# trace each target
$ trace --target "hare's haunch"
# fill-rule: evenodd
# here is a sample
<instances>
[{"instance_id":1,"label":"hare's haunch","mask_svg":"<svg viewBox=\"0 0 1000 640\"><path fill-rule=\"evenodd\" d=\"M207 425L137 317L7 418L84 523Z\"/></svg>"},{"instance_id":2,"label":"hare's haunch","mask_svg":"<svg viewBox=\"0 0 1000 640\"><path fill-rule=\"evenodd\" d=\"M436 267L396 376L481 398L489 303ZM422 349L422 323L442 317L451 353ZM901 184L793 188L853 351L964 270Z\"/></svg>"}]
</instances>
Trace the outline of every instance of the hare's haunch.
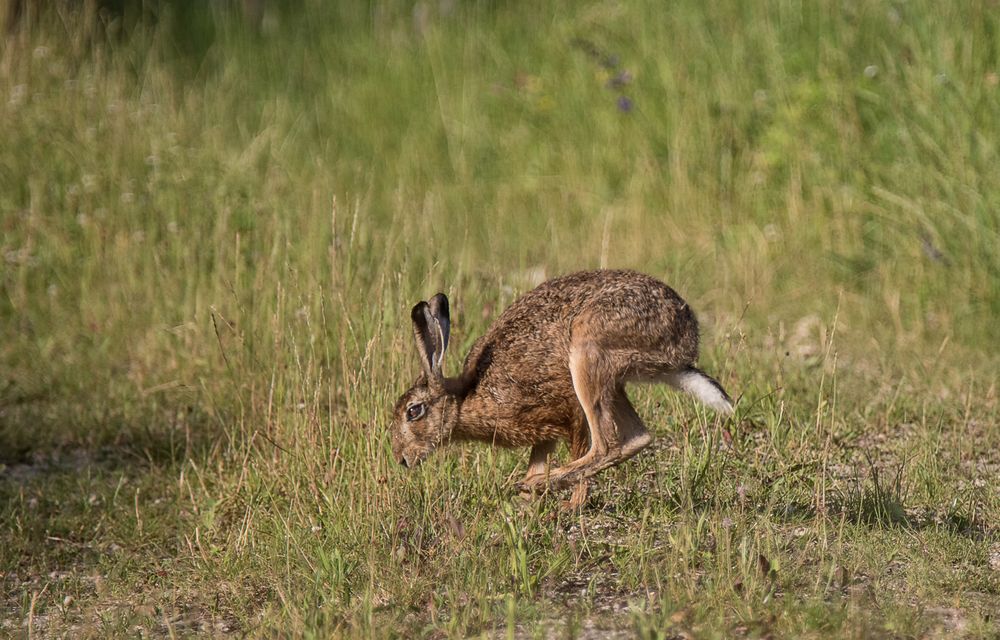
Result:
<instances>
[{"instance_id":1,"label":"hare's haunch","mask_svg":"<svg viewBox=\"0 0 1000 640\"><path fill-rule=\"evenodd\" d=\"M635 455L653 439L626 396L624 383L635 381L663 382L689 393L717 411L731 414L732 402L719 383L695 367L698 354L698 326L693 312L674 290L654 278L634 271L601 270L575 273L547 281L514 302L474 344L458 377L445 377L441 370L450 330L448 301L444 293L417 304L410 313L423 372L395 405L391 430L393 455L406 467L416 466L441 444L454 440L478 440L506 447L532 446L529 468L521 486L530 489L545 485L560 487L578 485L572 503L581 505L586 495L584 480ZM547 473L547 459L559 440L567 441L573 461Z\"/></svg>"}]
</instances>

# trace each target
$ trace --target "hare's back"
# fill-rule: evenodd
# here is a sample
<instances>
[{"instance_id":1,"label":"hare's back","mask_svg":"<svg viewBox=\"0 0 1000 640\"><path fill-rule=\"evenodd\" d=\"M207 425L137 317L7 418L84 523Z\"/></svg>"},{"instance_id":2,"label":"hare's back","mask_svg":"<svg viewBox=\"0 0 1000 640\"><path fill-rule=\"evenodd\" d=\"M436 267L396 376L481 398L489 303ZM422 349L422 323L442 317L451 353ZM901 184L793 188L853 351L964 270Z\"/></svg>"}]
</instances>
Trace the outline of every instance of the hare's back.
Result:
<instances>
[{"instance_id":1,"label":"hare's back","mask_svg":"<svg viewBox=\"0 0 1000 640\"><path fill-rule=\"evenodd\" d=\"M681 343L682 359L689 358L693 361L697 355L697 324L687 304L669 287L653 277L633 271L600 270L574 273L547 281L525 294L508 307L473 348L466 362L466 369L476 368L479 380L497 389L510 385L535 389L540 395L559 395L572 390L568 361L571 342L585 333L599 345L614 348L630 345L640 350L675 349Z\"/></svg>"},{"instance_id":2,"label":"hare's back","mask_svg":"<svg viewBox=\"0 0 1000 640\"><path fill-rule=\"evenodd\" d=\"M572 343L597 349L608 368L624 379L657 379L675 370L694 365L698 355L698 324L692 309L675 291L655 278L634 272L623 272L620 277L608 280L605 286L594 292L575 314L572 323Z\"/></svg>"}]
</instances>

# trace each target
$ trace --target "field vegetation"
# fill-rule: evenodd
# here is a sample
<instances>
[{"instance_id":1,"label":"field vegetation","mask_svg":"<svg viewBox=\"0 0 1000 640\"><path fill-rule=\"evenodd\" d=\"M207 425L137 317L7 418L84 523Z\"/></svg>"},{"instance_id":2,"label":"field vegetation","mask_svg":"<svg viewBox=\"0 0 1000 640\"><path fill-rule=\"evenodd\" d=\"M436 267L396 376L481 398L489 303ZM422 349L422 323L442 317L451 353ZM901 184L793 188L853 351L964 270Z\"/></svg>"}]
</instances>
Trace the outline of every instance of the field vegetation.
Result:
<instances>
[{"instance_id":1,"label":"field vegetation","mask_svg":"<svg viewBox=\"0 0 1000 640\"><path fill-rule=\"evenodd\" d=\"M164 3L93 13L63 2L22 15L0 42L0 634L35 637L126 636L816 638L996 637L1000 632L1000 422L997 381L1000 297L1000 17L992 1L508 2L330 3L269 4L258 24L215 2L182 10ZM465 351L509 302L548 276L595 267L629 267L660 276L690 301L702 320L702 362L740 402L728 421L663 387L635 387L630 393L657 437L650 450L597 478L584 509L566 510L562 493L526 502L513 491L528 454L468 444L443 450L409 473L391 459L386 428L392 403L419 372L408 313L414 303L442 290L452 299L452 345L445 371L457 372Z\"/></svg>"}]
</instances>

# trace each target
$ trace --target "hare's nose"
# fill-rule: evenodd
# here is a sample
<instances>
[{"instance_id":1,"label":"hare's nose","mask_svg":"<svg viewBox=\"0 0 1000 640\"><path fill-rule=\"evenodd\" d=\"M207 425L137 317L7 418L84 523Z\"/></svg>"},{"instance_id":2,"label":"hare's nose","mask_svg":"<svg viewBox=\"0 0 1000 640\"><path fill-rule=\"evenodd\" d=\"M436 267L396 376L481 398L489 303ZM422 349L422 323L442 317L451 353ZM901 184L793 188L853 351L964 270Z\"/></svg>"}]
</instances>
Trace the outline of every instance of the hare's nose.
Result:
<instances>
[{"instance_id":1,"label":"hare's nose","mask_svg":"<svg viewBox=\"0 0 1000 640\"><path fill-rule=\"evenodd\" d=\"M408 468L408 463L405 457L401 456L399 460L399 462L404 468Z\"/></svg>"}]
</instances>

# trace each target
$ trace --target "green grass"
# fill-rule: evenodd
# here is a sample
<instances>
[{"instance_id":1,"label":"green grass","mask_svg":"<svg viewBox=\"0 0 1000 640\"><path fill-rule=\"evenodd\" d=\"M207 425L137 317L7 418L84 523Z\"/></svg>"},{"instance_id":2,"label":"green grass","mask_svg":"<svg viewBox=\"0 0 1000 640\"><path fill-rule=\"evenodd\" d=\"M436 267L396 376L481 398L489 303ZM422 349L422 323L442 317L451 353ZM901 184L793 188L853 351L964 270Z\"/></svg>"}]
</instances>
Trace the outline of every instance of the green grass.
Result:
<instances>
[{"instance_id":1,"label":"green grass","mask_svg":"<svg viewBox=\"0 0 1000 640\"><path fill-rule=\"evenodd\" d=\"M583 637L995 637L1000 631L1000 435L997 392L1000 334L1000 18L990 3L862 2L427 3L390 9L306 0L294 8L269 11L258 34L233 16L196 10L89 27L72 13L35 15L0 43L0 626L3 634L78 637L232 634L256 636ZM559 495L527 503L512 492L528 455L469 445L443 450L408 474L391 460L386 429L392 403L418 371L407 314L413 303L442 289L453 299L451 371L502 308L544 276L599 266L640 268L669 282L693 304L703 324L703 365L740 399L736 419L725 422L662 387L633 388L636 406L658 437L648 452L599 476L581 513L562 510ZM617 89L608 82L627 69L629 81Z\"/></svg>"}]
</instances>

